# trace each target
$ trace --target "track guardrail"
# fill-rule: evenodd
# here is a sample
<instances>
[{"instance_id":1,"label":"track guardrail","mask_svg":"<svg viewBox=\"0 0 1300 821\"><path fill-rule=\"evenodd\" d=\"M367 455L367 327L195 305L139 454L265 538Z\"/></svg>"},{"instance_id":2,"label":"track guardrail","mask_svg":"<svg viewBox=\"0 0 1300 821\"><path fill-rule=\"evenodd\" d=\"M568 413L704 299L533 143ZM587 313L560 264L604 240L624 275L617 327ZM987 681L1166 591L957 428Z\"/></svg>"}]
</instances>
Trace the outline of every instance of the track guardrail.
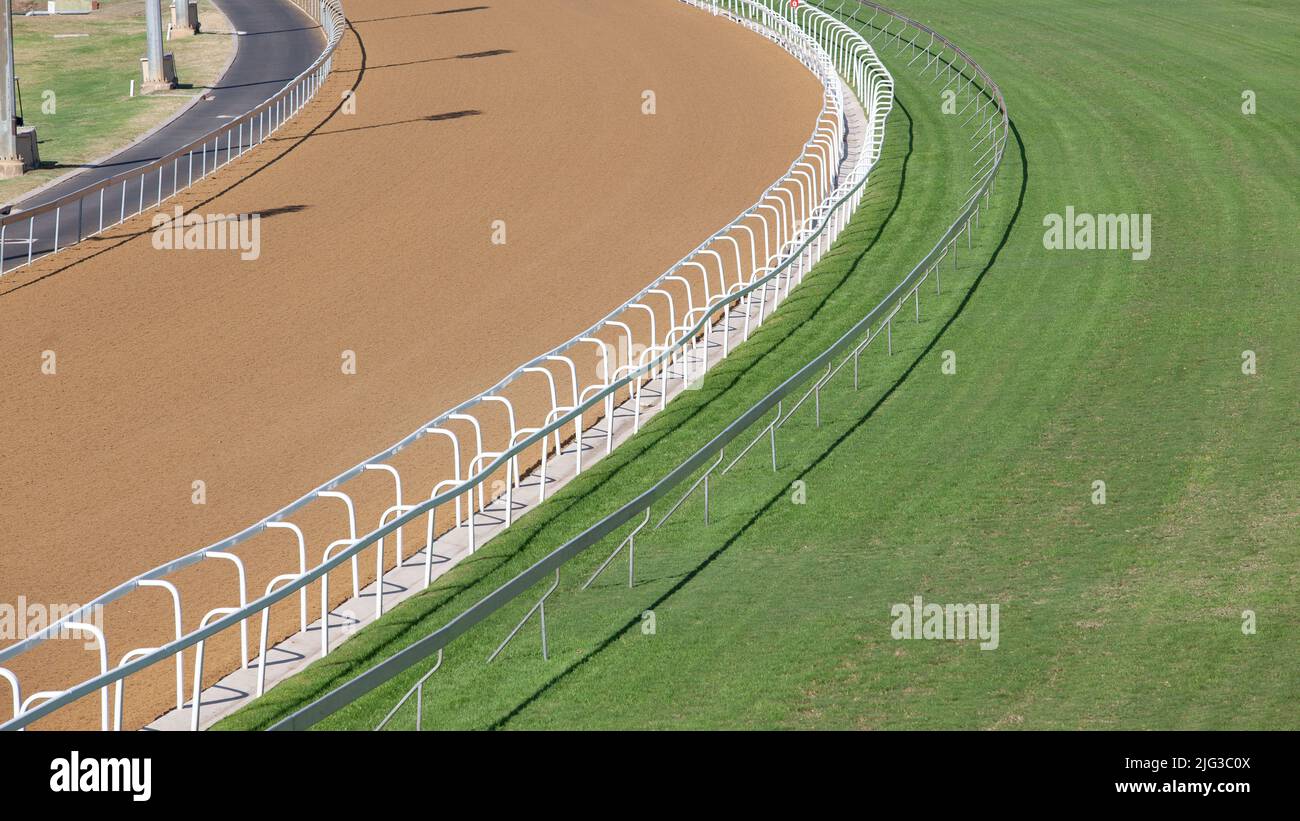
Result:
<instances>
[{"instance_id":1,"label":"track guardrail","mask_svg":"<svg viewBox=\"0 0 1300 821\"><path fill-rule=\"evenodd\" d=\"M820 392L851 360L856 366L857 358L882 332L891 340L893 319L912 300L919 316L920 287L933 275L938 290L940 266L951 254L955 264L959 239L977 226L980 210L987 207L1010 133L1010 121L1000 88L965 52L929 27L877 4L863 0L800 4L791 14L830 10L831 17L850 21L876 48L910 54L909 68L927 54L930 58L918 70L923 76L946 77L945 86L968 96L960 115L972 112L960 127L975 124L971 153L988 141L991 146L975 162L976 169L955 220L921 261L870 311L824 351L817 355L655 484L460 613L447 624L273 725L272 730L304 730L436 653L439 662L400 698L377 729L384 727L411 697L421 699L423 687L441 666L445 650L452 641L537 585L577 556L644 514L644 520L618 545L583 588L598 576L627 545L630 579L634 568L630 540L649 522L651 507L704 467L705 472L666 513L665 520L703 483L706 523L708 515L708 477L724 460L725 448L775 410L775 417L724 470L728 470L765 437L771 440L774 470L776 455L776 431L812 396L819 406ZM812 384L785 413L783 403L811 380ZM422 728L422 703L418 702L416 729ZM532 613L532 609L506 639L511 639ZM543 605L553 585L533 609ZM916 44L928 36L925 46Z\"/></svg>"},{"instance_id":2,"label":"track guardrail","mask_svg":"<svg viewBox=\"0 0 1300 821\"><path fill-rule=\"evenodd\" d=\"M241 586L239 606L218 608L204 615L199 628L157 647L132 649L111 670L107 663L107 638L99 634L100 674L68 689L42 691L15 701L15 714L1 729L19 729L97 690L107 706L109 685L125 681L132 674L197 647L193 681L194 705L201 689L204 641L218 633L246 623L278 602L298 594L303 630L307 627L306 587L419 518L428 515L431 535L435 510L445 504L467 502L472 543L475 490L479 496L479 513L485 506L482 487L498 471L506 469L507 519L511 510L509 490L520 482L517 457L536 445L546 454L552 437L559 453L561 429L571 424L581 445L585 413L603 405L606 420L620 391L639 392L656 379L666 388L670 370L720 326L725 350L731 348L731 306L746 305L741 341L751 333L751 318L757 308L757 326L781 298L829 247L860 202L866 177L878 156L892 99L892 79L867 45L854 41L848 28L818 9L778 9L757 0L682 0L772 38L823 81L823 106L812 135L787 173L764 192L757 203L704 242L647 287L588 330L516 370L487 391L442 414L391 447L347 471L243 531L131 579L0 653L0 663L26 652L62 630L78 628L89 609L116 600L185 567L210 558L240 563L232 548L271 528L296 531L302 559L293 571L276 577L262 597L245 604ZM552 390L552 410L538 427L516 428L511 405L512 432L506 446L492 451L477 440L469 478L439 483L426 501L413 505L403 503L399 476L397 501L376 529L335 551L332 543L320 563L308 569L302 533L287 519L298 509L326 495L351 500L337 488L369 469L397 470L384 462L417 439L437 433L449 435L459 453L461 443L446 423L487 402L510 402L499 395L506 386L550 362L566 363L572 376L572 404L561 404ZM670 281L686 290L684 312L668 294L669 327L659 335L651 321L651 343L633 363L630 346L625 364L609 367L609 344L596 337L604 329L632 336L624 315L646 309L649 296L663 296ZM849 174L836 175L846 153L843 75L865 103L869 140ZM596 344L606 363L601 380L580 389L573 361L564 354L577 345ZM7 670L0 668L18 697L20 681ZM106 730L110 723L105 705L100 725ZM199 709L194 709L192 726L199 726ZM265 657L266 632L263 628L261 658ZM695 293L702 293L704 303L696 308ZM113 707L120 723L120 698Z\"/></svg>"}]
</instances>

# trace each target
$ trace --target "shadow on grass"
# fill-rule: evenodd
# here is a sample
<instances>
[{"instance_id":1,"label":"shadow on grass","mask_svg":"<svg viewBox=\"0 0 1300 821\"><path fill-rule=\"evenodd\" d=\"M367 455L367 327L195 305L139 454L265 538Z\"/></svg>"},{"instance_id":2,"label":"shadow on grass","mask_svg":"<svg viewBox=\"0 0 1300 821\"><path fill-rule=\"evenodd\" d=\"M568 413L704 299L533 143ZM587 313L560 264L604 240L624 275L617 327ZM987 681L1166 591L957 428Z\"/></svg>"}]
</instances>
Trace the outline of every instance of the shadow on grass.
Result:
<instances>
[{"instance_id":1,"label":"shadow on grass","mask_svg":"<svg viewBox=\"0 0 1300 821\"><path fill-rule=\"evenodd\" d=\"M409 643L409 633L427 634L438 626L432 620L477 590L483 596L499 585L499 576L513 564L532 559L538 544L567 540L572 533L553 534L549 530L566 527L562 520L579 504L590 504L590 493L621 479L641 455L662 446L705 412L716 411L724 399L758 366L781 360L784 347L794 343L795 334L822 313L833 296L838 295L872 249L876 247L900 207L906 183L908 165L914 149L914 120L905 106L897 100L898 108L907 119L906 149L898 159L879 161L872 172L878 175L894 161L901 164L892 200L877 200L869 190L855 223L846 228L841 240L820 262L842 263L851 254L852 258L834 280L807 278L812 288L798 287L780 310L741 347L711 370L694 403L672 402L645 428L589 473L583 474L540 509L531 511L517 521L518 542L507 547L504 541L495 542L503 550L486 549L464 560L431 588L407 600L379 622L366 628L372 638L367 649L350 642L326 659L317 661L297 679L307 686L277 688L243 711L251 721L240 726L264 726L326 693ZM816 303L798 322L783 330L780 319L790 317L793 309L815 299ZM874 233L857 251L855 234L866 233L875 222ZM685 454L697 446L688 442L679 448ZM583 519L587 522L608 511L598 511ZM699 436L708 437L711 427Z\"/></svg>"},{"instance_id":2,"label":"shadow on grass","mask_svg":"<svg viewBox=\"0 0 1300 821\"><path fill-rule=\"evenodd\" d=\"M1025 146L1015 125L1012 121L1010 126L1016 140L1021 160L1022 179L1015 208L997 245L956 308L921 351L900 375L868 409L846 430L812 459L792 481L804 480L847 440L858 432L908 379L932 352L947 331L962 314L1007 243L1021 213L1028 185L1029 172ZM788 492L788 483L784 483L763 505L753 512L725 542L701 561L661 596L641 610L658 610L753 528L774 506L785 499ZM570 675L606 650L627 632L638 629L642 620L639 612L609 635L589 653L557 674L494 723L490 729L501 729Z\"/></svg>"}]
</instances>

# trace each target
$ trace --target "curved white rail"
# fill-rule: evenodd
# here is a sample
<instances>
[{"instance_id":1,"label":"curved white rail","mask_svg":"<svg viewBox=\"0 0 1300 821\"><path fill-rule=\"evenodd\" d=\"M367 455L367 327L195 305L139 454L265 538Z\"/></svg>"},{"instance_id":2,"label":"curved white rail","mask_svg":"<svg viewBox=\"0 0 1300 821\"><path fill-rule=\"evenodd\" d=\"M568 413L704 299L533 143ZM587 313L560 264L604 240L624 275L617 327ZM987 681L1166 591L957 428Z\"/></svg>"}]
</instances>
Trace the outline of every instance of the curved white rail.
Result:
<instances>
[{"instance_id":1,"label":"curved white rail","mask_svg":"<svg viewBox=\"0 0 1300 821\"><path fill-rule=\"evenodd\" d=\"M393 446L345 472L241 532L128 580L42 631L0 652L0 663L30 650L85 612L125 596L149 580L158 579L208 558L230 558L232 548L269 528L291 529L298 536L299 565L276 579L257 601L208 613L198 629L155 649L127 653L117 667L20 712L1 728L20 728L96 689L104 689L134 673L198 644L194 685L196 703L205 639L261 613L264 651L268 607L297 591L305 630L307 587L347 560L356 564L360 552L426 515L431 536L436 508L454 502L460 522L462 499L471 518L488 506L484 485L498 470L507 470L506 495L519 483L518 456L537 445L543 457L561 451L563 428L573 422L574 440L581 445L586 412L604 406L603 418L610 419L616 395L623 390L638 396L658 379L662 403L674 364L684 373L685 358L707 343L707 332L719 323L726 352L761 323L834 241L860 203L867 175L878 158L892 101L893 80L870 47L850 29L821 10L748 0L681 0L746 27L780 45L810 70L823 84L823 105L813 132L787 173L764 192L756 203L613 312L566 343L516 369L490 389L431 420ZM426 435L448 436L456 452L470 456L470 476L462 481L458 457L455 478L435 484L425 502L403 506L400 496L376 529L358 538L353 514L346 537L330 545L320 563L308 570L303 534L287 517L320 497L351 499L336 489L367 470L384 467L400 481L400 472L384 461ZM516 427L516 409L501 392L518 379L545 372L552 406L538 426ZM631 340L631 318L646 310L655 315L651 296L667 307L667 328L652 321L649 340L636 363L630 346L625 363L610 358L610 343L598 335L604 330ZM853 166L841 169L846 156L845 93L855 93L865 104L868 138ZM504 404L510 415L510 435L498 449L486 449L480 420L468 412L484 404ZM594 344L605 365L598 380L582 386L570 349ZM560 404L553 364L569 379L571 404ZM464 443L446 424L454 420L474 425L474 440ZM731 314L743 308L745 321L738 340L732 340ZM673 299L673 287L686 294L685 306Z\"/></svg>"},{"instance_id":2,"label":"curved white rail","mask_svg":"<svg viewBox=\"0 0 1300 821\"><path fill-rule=\"evenodd\" d=\"M708 524L710 475L722 464L726 448L775 409L777 415L722 473L726 472L762 439L771 439L773 470L777 470L775 432L811 396L818 408L820 392L851 360L854 364L854 389L858 387L857 358L882 332L889 340L893 318L912 300L919 323L920 289L932 275L938 293L940 266L950 255L955 267L961 233L970 240L973 225L977 226L982 203L985 210L1013 130L1001 91L984 70L960 48L927 26L867 0L840 0L831 13L855 24L872 45L897 55L908 52L908 67L920 64L915 73L931 85L943 78L941 89L966 98L959 113L972 112L959 128L973 124L971 155L986 141L993 143L979 159L958 215L931 249L881 301L832 344L744 412L667 475L616 510L600 519L464 610L441 627L272 725L271 730L305 730L436 654L437 662L400 698L376 729L382 729L414 695L416 702L416 730L421 728L423 686L440 667L449 644L554 574L557 579L566 563L642 515L641 519L581 587L585 590L626 547L630 588L634 582L634 540L650 521L652 506L703 468L703 472L659 520L661 525L703 484L705 520ZM809 383L813 385L783 414L783 401L796 398L795 390ZM541 611L554 585L528 613ZM546 648L546 626L541 620L542 646ZM505 641L518 633L522 620Z\"/></svg>"}]
</instances>

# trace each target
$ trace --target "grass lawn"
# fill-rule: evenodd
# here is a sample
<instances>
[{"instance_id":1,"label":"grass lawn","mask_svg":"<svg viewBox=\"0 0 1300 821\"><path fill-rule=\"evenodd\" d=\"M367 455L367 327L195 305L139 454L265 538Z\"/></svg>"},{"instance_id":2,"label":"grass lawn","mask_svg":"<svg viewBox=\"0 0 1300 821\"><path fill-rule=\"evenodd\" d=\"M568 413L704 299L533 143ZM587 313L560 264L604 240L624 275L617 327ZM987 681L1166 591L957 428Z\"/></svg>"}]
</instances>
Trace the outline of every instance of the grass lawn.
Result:
<instances>
[{"instance_id":1,"label":"grass lawn","mask_svg":"<svg viewBox=\"0 0 1300 821\"><path fill-rule=\"evenodd\" d=\"M167 119L216 81L233 53L235 42L228 21L209 0L199 0L202 35L165 41L164 48L174 53L181 89L144 96L129 97L131 79L140 87L140 60L146 50L144 4L136 0L103 0L100 9L87 15L33 16L14 15L15 71L22 89L24 124L37 126L42 167L19 178L0 181L0 202L12 202L26 192L122 148ZM170 20L170 3L164 5L164 24Z\"/></svg>"},{"instance_id":2,"label":"grass lawn","mask_svg":"<svg viewBox=\"0 0 1300 821\"><path fill-rule=\"evenodd\" d=\"M713 485L711 525L694 498L660 531L637 539L637 586L630 591L618 563L586 593L576 589L614 543L571 561L547 607L551 661L541 661L533 622L491 666L483 661L534 599L520 600L453 643L425 691L425 728L1296 728L1300 640L1300 441L1296 231L1300 91L1280 67L1300 40L1300 21L1282 2L1210 3L897 0L900 8L963 45L1003 87L1016 131L990 211L958 270L945 269L943 296L924 296L921 323L896 326L892 358L874 344L863 360L861 391L842 378L822 394L822 428L796 418L779 435L780 470L773 474L761 450ZM874 305L947 226L970 172L966 137L942 111L940 92L883 49L898 86L898 101L864 207L845 237L767 326L635 438L425 592L217 727L257 728L322 694L432 630L667 471ZM893 640L891 607L919 595L928 602L999 604L1000 647L982 652L974 642ZM1144 262L1121 250L1045 250L1043 219L1070 206L1080 212L1152 214L1152 255ZM372 728L429 664L425 663L324 721L323 728ZM1243 374L1243 351L1254 351L1257 373ZM1106 504L1092 504L1095 481L1106 482ZM1245 90L1255 92L1256 113L1241 112ZM956 355L956 374L942 373L945 350ZM1255 613L1257 632L1242 633L1245 610ZM795 504L793 482L806 483L806 504ZM656 614L653 634L641 630L645 610ZM412 727L410 707L392 726Z\"/></svg>"}]
</instances>

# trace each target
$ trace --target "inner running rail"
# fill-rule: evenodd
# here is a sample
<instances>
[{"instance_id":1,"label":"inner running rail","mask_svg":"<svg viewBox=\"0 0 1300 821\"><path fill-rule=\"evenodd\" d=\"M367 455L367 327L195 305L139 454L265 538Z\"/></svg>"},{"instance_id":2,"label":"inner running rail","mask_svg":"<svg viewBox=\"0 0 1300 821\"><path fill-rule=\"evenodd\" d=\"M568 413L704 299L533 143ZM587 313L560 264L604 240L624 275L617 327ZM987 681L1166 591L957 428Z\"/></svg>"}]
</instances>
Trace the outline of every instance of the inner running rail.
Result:
<instances>
[{"instance_id":1,"label":"inner running rail","mask_svg":"<svg viewBox=\"0 0 1300 821\"><path fill-rule=\"evenodd\" d=\"M958 47L928 27L877 4L863 0L841 0L831 13L872 30L869 40L883 49L896 46L898 55L928 34L930 39L920 52L940 47L920 70L924 78L933 66L936 79L947 74L946 88L953 85L968 91L980 84L967 106L976 105L976 111L962 126L985 114L975 134L986 132L996 148L991 163L977 162L976 183L952 224L919 263L866 315L822 353L812 359L659 481L465 610L442 627L271 726L271 730L304 730L436 653L439 664L425 673L389 712L381 727L414 695L420 697L424 684L441 667L444 650L452 641L523 594L575 557L644 513L644 518L586 582L584 590L626 545L629 553L629 579L632 572L632 539L649 522L651 506L717 456L709 471L721 463L725 447L776 408L778 417L758 438L773 432L781 417L782 402L802 384L816 380L800 404L874 340L910 298L919 302L919 289L933 273L938 284L938 268L951 253L955 265L958 238L965 232L968 239L982 207L986 210L1010 134L1010 119L1000 90L987 73ZM858 13L874 12L869 20L858 19ZM416 726L419 730L423 709L418 709ZM837 368L833 364L839 354L846 354ZM902 36L913 33L912 39L903 45ZM910 66L920 58L915 52ZM854 187L859 192L865 179Z\"/></svg>"},{"instance_id":2,"label":"inner running rail","mask_svg":"<svg viewBox=\"0 0 1300 821\"><path fill-rule=\"evenodd\" d=\"M751 28L779 43L822 80L826 90L817 128L786 176L768 188L758 202L623 306L623 311L640 305L640 301L689 265L699 267L708 297L708 270L691 259L721 239L732 242L739 262L739 244L730 234L739 228L749 233L751 258L757 257L757 239L746 219L762 220L764 265L756 267L748 283L738 283L700 309L691 306L678 324L675 308L665 343L650 345L640 365L620 368L624 376L608 379L589 397L553 409L554 420L528 434L504 450L490 453L479 442L476 463L492 458L468 479L420 504L397 506L404 511L384 524L310 570L301 565L297 574L284 574L255 602L208 613L199 629L148 652L128 654L119 665L67 690L42 692L48 698L36 706L25 706L0 729L19 729L100 688L107 699L107 685L179 653L236 624L245 626L246 620L296 592L303 597L307 586L364 550L449 501L457 501L478 487L482 507L482 484L501 467L508 470L520 454L573 422L581 429L582 415L603 402L609 419L614 395L658 374L666 381L667 369L719 318L728 316L731 305L760 293L759 318L761 322L768 287L784 274L789 292L791 274L801 275L827 249L859 203L866 175L879 153L885 121L892 102L892 80L872 51L845 27L818 9L775 10L755 0L682 0ZM380 468L380 462L474 406L494 398L508 384L579 343L599 342L593 335L606 326L617 326L618 309L584 333L516 370L491 389L445 413L390 448L346 472L260 522L227 539L151 570L117 587L41 631L0 652L0 662L15 657L77 622L94 606L106 604L140 587L142 582L157 579L206 558L230 557L229 549L268 528L293 525L284 521L291 513L366 470ZM850 79L867 105L869 143L853 173L823 200L810 211L801 212L790 184L793 179L801 191L823 191L845 150L842 74ZM800 18L808 28L829 38L825 46L797 22ZM0 667L17 692L17 679ZM766 209L775 213L775 229L768 221ZM775 253L768 241L769 230L775 234Z\"/></svg>"}]
</instances>

